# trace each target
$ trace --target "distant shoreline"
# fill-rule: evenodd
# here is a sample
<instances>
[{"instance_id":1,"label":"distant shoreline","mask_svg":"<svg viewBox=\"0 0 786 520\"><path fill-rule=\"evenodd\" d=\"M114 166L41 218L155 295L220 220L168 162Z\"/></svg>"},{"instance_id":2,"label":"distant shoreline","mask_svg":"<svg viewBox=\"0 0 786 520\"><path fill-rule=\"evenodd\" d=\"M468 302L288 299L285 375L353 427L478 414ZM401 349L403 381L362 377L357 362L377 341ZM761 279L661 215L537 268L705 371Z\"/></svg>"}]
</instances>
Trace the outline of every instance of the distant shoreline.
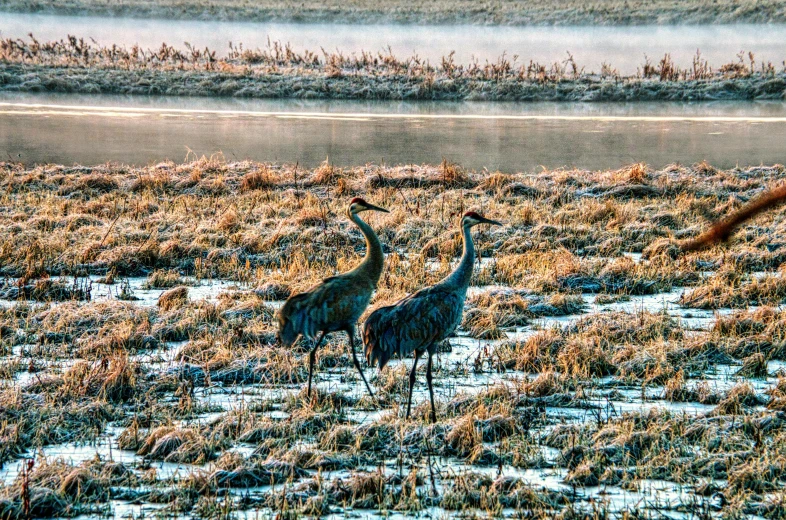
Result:
<instances>
[{"instance_id":1,"label":"distant shoreline","mask_svg":"<svg viewBox=\"0 0 786 520\"><path fill-rule=\"evenodd\" d=\"M250 4L241 0L161 0L154 2L139 0L121 0L110 2L99 0L64 0L55 5L42 0L0 0L0 12L37 13L68 15L91 15L188 20L268 22L376 24L381 23L412 24L460 24L514 26L541 25L585 25L590 26L764 23L786 23L786 3L775 0L754 1L717 0L712 3L690 0L675 2L663 0L625 2L614 0L583 2L579 0L533 0L479 4L471 0L444 0L426 3L409 0L392 0L383 3L359 0L347 4L333 0L318 0L305 5L295 0L261 0Z\"/></svg>"},{"instance_id":2,"label":"distant shoreline","mask_svg":"<svg viewBox=\"0 0 786 520\"><path fill-rule=\"evenodd\" d=\"M786 73L782 72L769 76L758 73L746 77L667 81L652 79L603 79L599 77L540 82L511 79L492 81L477 79L439 80L433 81L426 77L386 76L382 78L366 75L327 78L320 75L290 74L258 76L217 72L166 70L129 70L9 64L0 63L0 92L144 95L297 99L448 101L507 101L530 102L553 101L594 102L751 100L786 100Z\"/></svg>"},{"instance_id":3,"label":"distant shoreline","mask_svg":"<svg viewBox=\"0 0 786 520\"><path fill-rule=\"evenodd\" d=\"M611 64L604 64L600 73L588 72L572 59L548 65L535 62L519 63L502 56L492 63L464 65L455 63L451 53L434 65L415 56L400 58L390 54L366 52L347 56L340 53L304 51L300 53L279 42L273 42L264 49L249 50L240 46L232 47L226 56L217 57L214 50L189 47L185 50L166 45L153 49L102 46L74 36L58 41L0 39L0 92L46 92L63 93L295 99L472 101L572 101L576 102L651 101L786 100L786 65L756 62L753 55L738 54L737 60L714 67L698 54L689 68L680 68L668 54L656 61L645 59L636 75L622 75Z\"/></svg>"}]
</instances>

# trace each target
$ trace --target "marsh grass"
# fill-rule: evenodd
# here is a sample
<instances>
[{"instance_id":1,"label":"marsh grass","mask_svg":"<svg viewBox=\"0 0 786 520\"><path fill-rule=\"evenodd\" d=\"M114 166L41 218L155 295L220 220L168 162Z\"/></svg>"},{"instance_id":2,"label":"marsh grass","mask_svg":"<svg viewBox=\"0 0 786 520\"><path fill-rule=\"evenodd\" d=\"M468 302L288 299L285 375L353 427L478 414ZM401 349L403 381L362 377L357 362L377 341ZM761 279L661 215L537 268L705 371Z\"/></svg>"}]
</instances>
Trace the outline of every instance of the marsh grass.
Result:
<instances>
[{"instance_id":1,"label":"marsh grass","mask_svg":"<svg viewBox=\"0 0 786 520\"><path fill-rule=\"evenodd\" d=\"M390 52L346 54L339 52L294 51L288 44L269 42L266 48L253 50L232 46L226 55L218 57L215 50L174 47L164 43L157 49L128 48L118 46L104 47L74 36L58 41L40 42L31 35L29 40L7 38L0 40L0 68L4 80L0 85L7 90L41 89L71 92L221 96L264 97L322 97L374 99L479 99L512 101L555 100L600 101L675 99L689 96L693 99L780 99L786 86L780 65L741 59L713 68L698 54L693 66L681 70L667 53L656 66L647 59L636 75L624 76L587 72L572 59L553 63L519 62L504 55L494 61L457 66L450 55L434 65L417 56L397 58ZM99 192L111 189L111 180L97 173L82 185L63 186L69 192L85 189ZM220 181L205 181L196 176L184 184L204 194L219 193L225 188ZM267 172L255 172L246 179L245 190L266 188L271 183ZM339 185L340 176L334 176L327 162L312 182ZM139 178L140 186L169 186L164 176ZM634 184L617 193L623 198L642 193L641 185ZM457 170L443 167L444 176L447 181ZM68 79L57 73L65 67L71 69ZM633 184L644 177L635 172L629 179ZM330 82L331 89L322 88L325 82Z\"/></svg>"},{"instance_id":2,"label":"marsh grass","mask_svg":"<svg viewBox=\"0 0 786 520\"><path fill-rule=\"evenodd\" d=\"M641 313L637 314L619 313L595 314L578 320L573 326L562 329L550 329L539 332L522 342L504 342L497 347L494 355L505 368L543 373L556 370L565 376L582 380L613 375L651 382L662 381L676 374L677 353L683 333L677 321L665 314Z\"/></svg>"},{"instance_id":3,"label":"marsh grass","mask_svg":"<svg viewBox=\"0 0 786 520\"><path fill-rule=\"evenodd\" d=\"M461 327L468 331L471 337L482 339L501 339L506 337L503 328L517 327L527 325L530 320L550 316L562 316L580 313L584 307L584 300L578 295L553 294L547 297L534 294L528 291L506 290L485 292L469 299Z\"/></svg>"},{"instance_id":4,"label":"marsh grass","mask_svg":"<svg viewBox=\"0 0 786 520\"><path fill-rule=\"evenodd\" d=\"M294 168L242 163L227 163L212 157L195 163L117 172L113 175L118 187L87 202L88 212L101 224L77 229L61 227L39 229L31 221L32 242L21 244L12 232L0 249L5 273L19 276L42 271L58 274L79 268L116 277L149 272L152 285L171 285L177 273L240 278L300 290L352 263L363 248L363 239L342 220L342 207L326 207L317 195L322 185L301 186L299 194L289 188L289 179L315 177L316 173L295 174ZM573 290L641 294L699 281L685 264L665 263L640 264L621 259L611 265L570 255L562 246L583 255L617 255L626 250L641 250L661 236L672 234L671 227L635 223L659 212L657 198L619 202L609 197L602 203L595 197L574 197L594 185L598 194L606 193L621 174L557 171L536 177L522 174L510 175L512 181L537 186L545 198L528 202L526 219L519 220L521 210L514 201L493 201L484 195L479 202L512 223L505 229L479 233L481 250L496 251L495 262L478 273L484 283L517 284L525 271L537 275L528 285L537 290ZM480 185L482 175L463 171L458 182L451 166L431 167L399 168L342 169L331 165L335 176L369 198L405 195L407 210L375 218L379 231L396 249L424 252L441 263L433 274L414 255L397 262L391 258L393 272L387 279L391 289L408 292L451 269L445 261L460 251L460 238L453 232L451 221L464 208L459 187ZM61 221L82 212L57 193L59 185L78 182L82 173L55 168L26 170L7 163L10 174L3 179L18 204L29 190L51 190L56 194L40 202L38 218L59 213ZM703 200L700 187L683 183L693 170L668 168L660 172L648 172L644 179L679 194L683 203L668 211L687 226L702 216L692 208ZM775 168L752 171L744 182L722 172L727 191L743 195L767 182L780 171ZM216 199L200 199L188 187L174 188L188 182L198 169L204 183L211 176L220 176L227 191ZM275 172L275 182L261 194L243 189L243 178L258 171ZM166 175L172 191L162 193L147 188L131 200L139 179ZM46 172L49 184L25 186L18 181L40 173ZM140 216L161 226L156 234L137 230ZM546 210L553 197L567 200L554 212ZM755 251L769 265L775 265L778 257ZM580 176L585 179L578 188L567 180ZM746 261L742 269L752 269L762 262ZM347 256L345 246L350 244L355 251ZM20 226L8 220L4 229ZM80 245L74 244L78 235L85 238Z\"/></svg>"},{"instance_id":5,"label":"marsh grass","mask_svg":"<svg viewBox=\"0 0 786 520\"><path fill-rule=\"evenodd\" d=\"M178 286L185 285L183 278L175 271L169 271L155 270L148 278L142 286L143 289L162 289L160 288L169 289Z\"/></svg>"},{"instance_id":6,"label":"marsh grass","mask_svg":"<svg viewBox=\"0 0 786 520\"><path fill-rule=\"evenodd\" d=\"M629 253L699 234L709 219L718 218L782 179L782 166L719 170L705 164L654 169L639 164L609 172L565 170L510 174L467 171L447 160L439 165L340 167L327 162L311 171L287 165L230 162L216 156L185 164L164 163L143 168L0 165L0 197L7 212L0 213L0 270L27 285L64 275L100 275L116 282L136 273L164 292L150 308L123 301L30 301L24 294L0 308L0 374L7 378L0 388L0 463L13 464L33 450L106 438L109 428L122 430L112 444L138 454L137 468L124 468L105 459L78 466L47 459L35 462L29 488L35 517L104 511L108 498L166 504L177 513L223 517L241 510L286 511L285 515L327 515L346 507L413 514L432 507L467 514L505 515L506 508L530 508L534 516L577 515L591 506L576 493L537 485L509 474L510 468L549 472L578 490L590 484L637 492L646 478L682 485L696 501L703 491L725 494L721 512L772 515L780 511L773 489L782 483L786 388L770 362L784 357L784 321L778 299L784 223L779 214L763 215L744 225L728 244L674 258L655 250L642 261ZM368 375L383 409L362 395L343 334L333 334L319 351L316 389L310 398L303 389L308 372L307 342L287 350L276 344L274 311L280 300L357 264L365 249L363 238L343 216L349 193L390 207L392 213L368 216L387 250L386 269L370 308L390 303L450 273L462 246L454 224L464 210L479 209L506 225L473 232L480 256L460 333L495 338L524 329L523 339L476 342L465 359L455 360L463 345L441 345L435 368L438 423L431 425L420 363L412 420L404 421L409 360ZM720 312L707 330L690 330L683 320L633 303L674 288L685 288L684 302L769 303L773 306ZM204 301L181 283L191 277L236 279L238 286ZM18 518L23 504L21 480L0 488L0 515ZM161 462L183 464L177 479L159 475ZM541 320L565 318L563 327L542 326ZM611 514L612 506L597 506L600 516ZM84 199L72 199L79 185Z\"/></svg>"},{"instance_id":7,"label":"marsh grass","mask_svg":"<svg viewBox=\"0 0 786 520\"><path fill-rule=\"evenodd\" d=\"M158 307L165 312L184 305L188 303L188 288L183 286L166 291L160 295L158 301Z\"/></svg>"},{"instance_id":8,"label":"marsh grass","mask_svg":"<svg viewBox=\"0 0 786 520\"><path fill-rule=\"evenodd\" d=\"M111 486L136 485L137 480L133 472L123 464L103 460L99 456L78 466L74 466L63 461L29 460L27 469L11 485L0 492L0 511L6 519L25 516L39 518L50 516L72 516L76 514L101 514L107 512L106 504L111 497Z\"/></svg>"},{"instance_id":9,"label":"marsh grass","mask_svg":"<svg viewBox=\"0 0 786 520\"><path fill-rule=\"evenodd\" d=\"M750 305L780 305L786 298L786 279L779 276L766 276L762 278L743 277L739 271L717 273L702 286L681 297L680 303L686 307L702 309L733 308L744 308Z\"/></svg>"},{"instance_id":10,"label":"marsh grass","mask_svg":"<svg viewBox=\"0 0 786 520\"><path fill-rule=\"evenodd\" d=\"M175 462L199 464L218 458L219 450L228 447L228 438L212 438L193 428L178 428L162 426L154 429L148 433L143 443L137 451L138 454L153 460L163 460L169 462Z\"/></svg>"}]
</instances>

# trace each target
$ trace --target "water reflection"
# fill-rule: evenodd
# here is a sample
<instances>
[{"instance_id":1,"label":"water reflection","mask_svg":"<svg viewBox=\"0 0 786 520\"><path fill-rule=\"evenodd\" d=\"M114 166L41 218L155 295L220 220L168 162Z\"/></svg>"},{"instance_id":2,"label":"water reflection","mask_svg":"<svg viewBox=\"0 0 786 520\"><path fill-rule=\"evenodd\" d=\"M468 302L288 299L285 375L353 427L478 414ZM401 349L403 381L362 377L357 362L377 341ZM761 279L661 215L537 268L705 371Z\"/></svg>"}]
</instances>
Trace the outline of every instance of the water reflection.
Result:
<instances>
[{"instance_id":1,"label":"water reflection","mask_svg":"<svg viewBox=\"0 0 786 520\"><path fill-rule=\"evenodd\" d=\"M1 95L0 104L0 157L31 163L98 164L109 160L138 165L169 159L182 162L190 151L199 156L221 152L230 160L248 159L295 163L312 168L328 158L335 165L353 165L383 162L388 164L439 163L443 157L473 169L522 171L569 166L591 169L614 168L640 160L658 168L674 162L689 164L705 160L720 168L784 162L782 144L786 139L786 104L738 102L707 104L638 103L628 104L537 103L533 104L314 102L282 100L228 100L49 95Z\"/></svg>"}]
</instances>

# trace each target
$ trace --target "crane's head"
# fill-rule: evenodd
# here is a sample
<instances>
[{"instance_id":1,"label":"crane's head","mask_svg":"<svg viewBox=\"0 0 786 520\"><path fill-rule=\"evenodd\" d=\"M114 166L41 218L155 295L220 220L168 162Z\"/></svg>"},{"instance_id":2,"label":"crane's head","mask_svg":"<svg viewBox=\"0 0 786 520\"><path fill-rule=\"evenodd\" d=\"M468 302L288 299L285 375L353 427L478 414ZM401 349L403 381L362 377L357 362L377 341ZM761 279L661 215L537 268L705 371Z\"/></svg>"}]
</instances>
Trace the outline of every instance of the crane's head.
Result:
<instances>
[{"instance_id":1,"label":"crane's head","mask_svg":"<svg viewBox=\"0 0 786 520\"><path fill-rule=\"evenodd\" d=\"M503 225L502 223L494 220L488 219L477 213L473 211L471 211L464 214L461 221L462 228L470 228L480 224Z\"/></svg>"},{"instance_id":2,"label":"crane's head","mask_svg":"<svg viewBox=\"0 0 786 520\"><path fill-rule=\"evenodd\" d=\"M275 314L279 325L276 334L276 338L277 342L284 347L291 347L297 340L301 333L296 329L294 321L289 317L292 313L289 308L291 304L290 305L289 299L280 310Z\"/></svg>"},{"instance_id":3,"label":"crane's head","mask_svg":"<svg viewBox=\"0 0 786 520\"><path fill-rule=\"evenodd\" d=\"M389 211L385 209L371 204L365 201L364 199L356 197L351 200L348 208L348 212L349 216L365 211L378 211L382 212L389 213Z\"/></svg>"}]
</instances>

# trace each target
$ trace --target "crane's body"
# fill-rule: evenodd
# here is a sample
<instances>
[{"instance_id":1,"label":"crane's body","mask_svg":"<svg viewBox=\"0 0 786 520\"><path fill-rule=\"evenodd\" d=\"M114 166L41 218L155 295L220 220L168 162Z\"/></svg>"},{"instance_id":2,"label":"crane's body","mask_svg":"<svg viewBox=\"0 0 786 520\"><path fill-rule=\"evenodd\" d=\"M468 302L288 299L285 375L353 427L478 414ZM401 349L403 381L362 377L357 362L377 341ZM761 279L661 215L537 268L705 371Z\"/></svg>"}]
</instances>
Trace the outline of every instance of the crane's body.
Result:
<instances>
[{"instance_id":1,"label":"crane's body","mask_svg":"<svg viewBox=\"0 0 786 520\"><path fill-rule=\"evenodd\" d=\"M333 332L344 331L348 336L354 365L359 372L369 393L373 397L373 393L360 366L354 346L354 338L357 321L366 309L381 276L384 265L384 254L380 241L370 226L359 217L358 213L369 210L387 212L387 210L372 205L359 198L351 200L347 213L351 221L358 226L366 239L366 254L362 262L354 269L346 273L327 278L320 284L304 292L291 296L277 313L279 323L278 340L285 346L289 347L301 336L315 342L309 353L308 395L311 395L311 385L316 352L326 335Z\"/></svg>"},{"instance_id":2,"label":"crane's body","mask_svg":"<svg viewBox=\"0 0 786 520\"><path fill-rule=\"evenodd\" d=\"M428 354L426 375L431 403L431 419L436 422L436 413L434 401L432 379L432 358L438 344L452 334L461 322L464 304L475 261L475 251L470 228L481 223L500 225L473 212L468 212L462 217L461 224L464 248L461 261L453 272L435 285L422 289L391 306L379 308L371 314L364 324L363 335L367 360L371 366L379 365L380 371L395 354L402 358L414 353L414 361L409 377L409 393L407 407L407 419L410 414L412 392L418 360L424 353Z\"/></svg>"},{"instance_id":3,"label":"crane's body","mask_svg":"<svg viewBox=\"0 0 786 520\"><path fill-rule=\"evenodd\" d=\"M375 287L360 283L344 275L339 275L325 279L321 284L301 293L290 297L285 303L281 310L281 314L286 314L290 316L287 326L298 332L304 337L312 340L317 338L320 333L327 333L346 330L347 327L354 326L370 302L371 294Z\"/></svg>"}]
</instances>

